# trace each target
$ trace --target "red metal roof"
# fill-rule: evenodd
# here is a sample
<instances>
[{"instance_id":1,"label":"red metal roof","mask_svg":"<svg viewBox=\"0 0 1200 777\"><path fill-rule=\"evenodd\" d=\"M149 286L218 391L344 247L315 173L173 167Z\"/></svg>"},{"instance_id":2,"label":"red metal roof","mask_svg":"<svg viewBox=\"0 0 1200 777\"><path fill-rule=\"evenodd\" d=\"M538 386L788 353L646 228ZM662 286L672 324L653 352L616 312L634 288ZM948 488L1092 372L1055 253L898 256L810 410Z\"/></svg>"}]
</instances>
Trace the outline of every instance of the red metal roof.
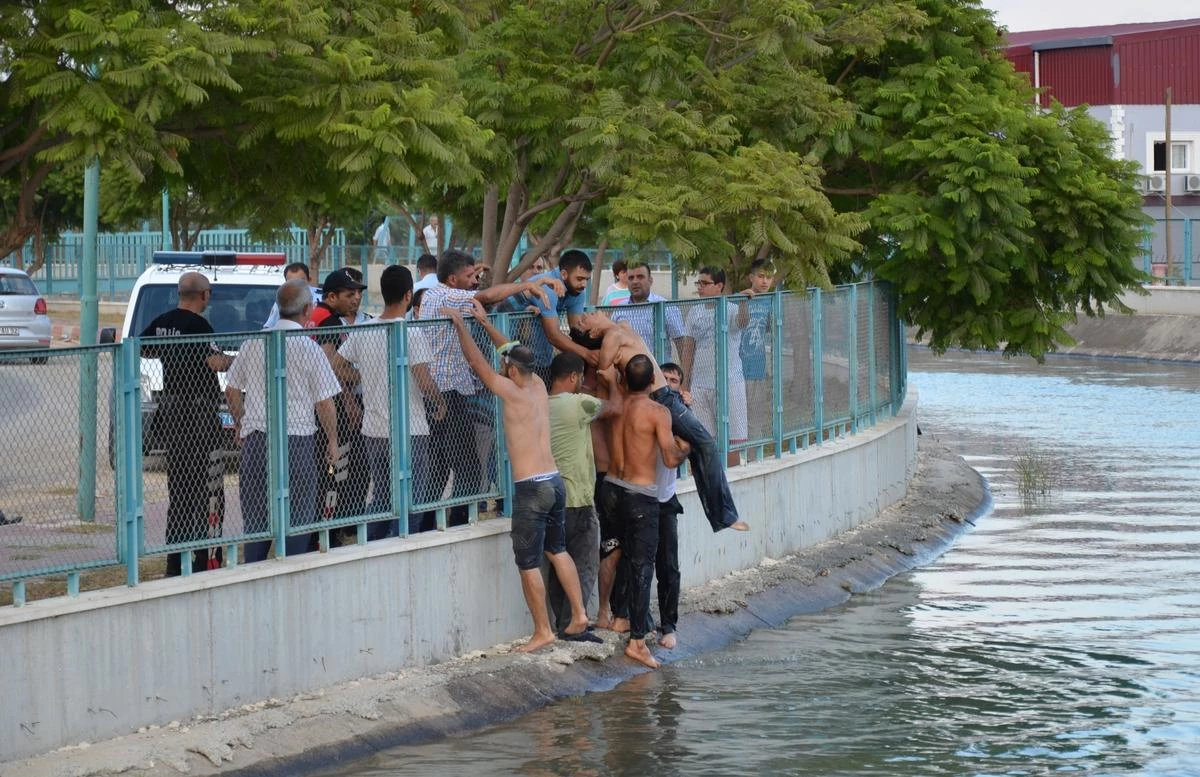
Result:
<instances>
[{"instance_id":1,"label":"red metal roof","mask_svg":"<svg viewBox=\"0 0 1200 777\"><path fill-rule=\"evenodd\" d=\"M1028 46L1038 43L1110 36L1115 38L1142 33L1152 33L1200 26L1200 18L1157 22L1063 28L1005 33L1008 47Z\"/></svg>"}]
</instances>

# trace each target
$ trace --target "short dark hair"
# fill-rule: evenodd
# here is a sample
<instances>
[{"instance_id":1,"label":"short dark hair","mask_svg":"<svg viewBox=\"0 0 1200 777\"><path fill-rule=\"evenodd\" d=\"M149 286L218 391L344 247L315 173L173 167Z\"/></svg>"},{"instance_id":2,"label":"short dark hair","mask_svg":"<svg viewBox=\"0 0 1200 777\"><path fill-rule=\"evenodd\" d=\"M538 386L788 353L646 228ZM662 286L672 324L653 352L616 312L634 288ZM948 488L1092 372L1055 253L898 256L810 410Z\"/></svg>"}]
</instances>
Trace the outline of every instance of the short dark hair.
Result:
<instances>
[{"instance_id":1,"label":"short dark hair","mask_svg":"<svg viewBox=\"0 0 1200 777\"><path fill-rule=\"evenodd\" d=\"M562 253L559 260L558 266L561 272L569 272L577 268L581 268L590 273L593 268L592 262L584 252L577 249L573 249Z\"/></svg>"},{"instance_id":2,"label":"short dark hair","mask_svg":"<svg viewBox=\"0 0 1200 777\"><path fill-rule=\"evenodd\" d=\"M416 290L411 301L411 311L417 311L420 307L428 287L426 287Z\"/></svg>"},{"instance_id":3,"label":"short dark hair","mask_svg":"<svg viewBox=\"0 0 1200 777\"><path fill-rule=\"evenodd\" d=\"M726 285L727 280L726 273L723 269L712 266L705 266L698 269L698 274L704 274L709 275L713 282Z\"/></svg>"},{"instance_id":4,"label":"short dark hair","mask_svg":"<svg viewBox=\"0 0 1200 777\"><path fill-rule=\"evenodd\" d=\"M682 379L684 375L682 368L677 364L673 362L667 362L660 365L660 369L664 374L668 373L677 374Z\"/></svg>"},{"instance_id":5,"label":"short dark hair","mask_svg":"<svg viewBox=\"0 0 1200 777\"><path fill-rule=\"evenodd\" d=\"M522 345L517 345L503 355L503 359L509 364L517 368L519 372L525 375L529 375L534 372L535 360L534 354L528 346Z\"/></svg>"},{"instance_id":6,"label":"short dark hair","mask_svg":"<svg viewBox=\"0 0 1200 777\"><path fill-rule=\"evenodd\" d=\"M585 371L585 363L581 356L568 351L557 354L553 359L550 365L550 375L551 381L556 381L574 374L583 374Z\"/></svg>"},{"instance_id":7,"label":"short dark hair","mask_svg":"<svg viewBox=\"0 0 1200 777\"><path fill-rule=\"evenodd\" d=\"M643 354L637 354L627 362L625 372L626 384L630 390L636 392L645 390L653 383L654 365L650 358Z\"/></svg>"},{"instance_id":8,"label":"short dark hair","mask_svg":"<svg viewBox=\"0 0 1200 777\"><path fill-rule=\"evenodd\" d=\"M627 260L626 272L630 272L636 269L643 268L647 270L647 274L651 276L652 272L649 264L645 261L638 258Z\"/></svg>"},{"instance_id":9,"label":"short dark hair","mask_svg":"<svg viewBox=\"0 0 1200 777\"><path fill-rule=\"evenodd\" d=\"M450 277L468 266L474 266L476 262L473 256L464 252L454 249L448 249L439 257L437 268L437 275L439 282L446 283Z\"/></svg>"},{"instance_id":10,"label":"short dark hair","mask_svg":"<svg viewBox=\"0 0 1200 777\"><path fill-rule=\"evenodd\" d=\"M420 271L436 271L438 266L438 259L435 255L426 253L420 256L416 263L416 268Z\"/></svg>"},{"instance_id":11,"label":"short dark hair","mask_svg":"<svg viewBox=\"0 0 1200 777\"><path fill-rule=\"evenodd\" d=\"M602 346L603 342L603 338L593 338L585 330L572 327L569 334L571 340L576 344L591 351L599 350Z\"/></svg>"},{"instance_id":12,"label":"short dark hair","mask_svg":"<svg viewBox=\"0 0 1200 777\"><path fill-rule=\"evenodd\" d=\"M384 269L380 277L380 287L383 300L385 305L397 304L413 289L413 280L412 275L408 268L400 265L391 265Z\"/></svg>"},{"instance_id":13,"label":"short dark hair","mask_svg":"<svg viewBox=\"0 0 1200 777\"><path fill-rule=\"evenodd\" d=\"M284 275L295 272L301 272L304 274L305 278L311 281L311 274L309 266L303 262L294 262L285 266L284 271Z\"/></svg>"},{"instance_id":14,"label":"short dark hair","mask_svg":"<svg viewBox=\"0 0 1200 777\"><path fill-rule=\"evenodd\" d=\"M769 259L757 259L751 263L746 275L751 275L760 270L764 270L769 274L773 274L774 270L772 263Z\"/></svg>"},{"instance_id":15,"label":"short dark hair","mask_svg":"<svg viewBox=\"0 0 1200 777\"><path fill-rule=\"evenodd\" d=\"M613 272L614 276L624 271L626 271L628 266L624 258L619 258L611 265L611 271Z\"/></svg>"}]
</instances>

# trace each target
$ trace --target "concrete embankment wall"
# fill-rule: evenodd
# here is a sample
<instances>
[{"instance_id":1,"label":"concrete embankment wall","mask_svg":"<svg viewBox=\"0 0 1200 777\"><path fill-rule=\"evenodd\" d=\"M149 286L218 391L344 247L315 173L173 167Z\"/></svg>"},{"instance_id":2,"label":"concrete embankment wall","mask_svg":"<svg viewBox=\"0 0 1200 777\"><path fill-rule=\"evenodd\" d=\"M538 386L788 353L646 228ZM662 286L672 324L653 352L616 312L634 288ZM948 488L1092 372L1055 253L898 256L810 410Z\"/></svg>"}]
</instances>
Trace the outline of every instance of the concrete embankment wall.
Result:
<instances>
[{"instance_id":1,"label":"concrete embankment wall","mask_svg":"<svg viewBox=\"0 0 1200 777\"><path fill-rule=\"evenodd\" d=\"M193 578L152 581L135 588L100 591L0 611L0 651L6 669L0 679L0 762L127 733L145 725L184 721L260 700L279 698L365 676L429 664L527 635L530 628L512 558L507 520L492 520L428 536L386 541L200 575ZM730 483L742 514L754 527L750 533L710 532L690 483L683 483L680 554L684 587L691 587L819 543L863 523L903 496L917 464L915 398L911 397L899 415L861 433L795 454L732 470Z\"/></svg>"},{"instance_id":2,"label":"concrete embankment wall","mask_svg":"<svg viewBox=\"0 0 1200 777\"><path fill-rule=\"evenodd\" d=\"M1136 312L1133 316L1110 312L1103 318L1081 318L1066 329L1076 341L1075 345L1060 349L1061 353L1078 355L1193 362L1200 360L1200 287L1150 287L1148 295L1125 294L1121 300Z\"/></svg>"}]
</instances>

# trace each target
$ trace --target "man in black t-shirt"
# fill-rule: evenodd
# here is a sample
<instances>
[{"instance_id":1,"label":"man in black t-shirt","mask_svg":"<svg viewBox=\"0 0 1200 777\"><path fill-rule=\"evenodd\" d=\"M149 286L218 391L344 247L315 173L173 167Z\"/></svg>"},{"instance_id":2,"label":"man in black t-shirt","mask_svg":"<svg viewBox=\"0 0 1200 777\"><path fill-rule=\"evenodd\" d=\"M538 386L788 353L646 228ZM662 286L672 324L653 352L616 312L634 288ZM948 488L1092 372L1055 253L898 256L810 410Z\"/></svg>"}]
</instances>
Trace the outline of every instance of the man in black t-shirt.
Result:
<instances>
[{"instance_id":1,"label":"man in black t-shirt","mask_svg":"<svg viewBox=\"0 0 1200 777\"><path fill-rule=\"evenodd\" d=\"M227 370L232 359L210 342L160 343L150 340L142 344L141 355L146 358L159 358L163 371L163 390L152 423L166 450L168 499L166 542L171 545L221 536L224 507L224 459L212 453L221 449L221 426L218 413L221 393L216 373ZM155 318L140 335L147 338L214 334L213 326L201 315L211 299L210 282L202 273L189 272L181 276L178 285L179 307ZM195 551L194 571L220 567L220 550L214 550L211 563L208 549ZM169 553L167 558L166 576L181 575L181 553Z\"/></svg>"}]
</instances>

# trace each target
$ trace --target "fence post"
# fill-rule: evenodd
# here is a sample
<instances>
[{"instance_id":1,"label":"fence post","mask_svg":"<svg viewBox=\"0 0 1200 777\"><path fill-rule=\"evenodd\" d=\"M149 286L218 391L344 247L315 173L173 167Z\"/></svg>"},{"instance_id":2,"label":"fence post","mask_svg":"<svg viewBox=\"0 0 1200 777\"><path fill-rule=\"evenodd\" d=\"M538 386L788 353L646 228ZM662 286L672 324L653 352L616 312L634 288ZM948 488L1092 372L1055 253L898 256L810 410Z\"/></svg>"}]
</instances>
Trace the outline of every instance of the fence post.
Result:
<instances>
[{"instance_id":1,"label":"fence post","mask_svg":"<svg viewBox=\"0 0 1200 777\"><path fill-rule=\"evenodd\" d=\"M1193 220L1190 218L1184 218L1184 249L1182 274L1183 280L1183 285L1187 286L1191 284L1193 259L1192 248L1192 228Z\"/></svg>"},{"instance_id":2,"label":"fence post","mask_svg":"<svg viewBox=\"0 0 1200 777\"><path fill-rule=\"evenodd\" d=\"M660 364L668 360L667 356L669 347L666 319L666 302L653 302L654 340L654 352L655 360Z\"/></svg>"},{"instance_id":3,"label":"fence post","mask_svg":"<svg viewBox=\"0 0 1200 777\"><path fill-rule=\"evenodd\" d=\"M716 298L714 323L715 327L716 366L715 374L717 425L717 443L722 456L727 460L730 451L728 395L729 391L728 354L728 299L722 295Z\"/></svg>"},{"instance_id":4,"label":"fence post","mask_svg":"<svg viewBox=\"0 0 1200 777\"><path fill-rule=\"evenodd\" d=\"M784 413L783 402L783 293L781 288L777 287L772 295L772 427L775 446L775 458L781 458L783 445Z\"/></svg>"},{"instance_id":5,"label":"fence post","mask_svg":"<svg viewBox=\"0 0 1200 777\"><path fill-rule=\"evenodd\" d=\"M286 340L281 330L272 330L267 337L266 351L267 420L269 514L270 524L274 536L276 557L286 557L286 539L290 522L289 462L288 451L286 399Z\"/></svg>"},{"instance_id":6,"label":"fence post","mask_svg":"<svg viewBox=\"0 0 1200 777\"><path fill-rule=\"evenodd\" d=\"M816 443L821 445L824 435L823 356L823 296L820 288L812 288L812 353L813 363L812 367L813 381L814 415L814 424L816 432Z\"/></svg>"},{"instance_id":7,"label":"fence post","mask_svg":"<svg viewBox=\"0 0 1200 777\"><path fill-rule=\"evenodd\" d=\"M849 297L848 306L851 314L847 316L848 363L849 377L848 395L850 419L849 430L851 434L856 434L858 429L859 386L858 322L859 308L858 283L849 286Z\"/></svg>"},{"instance_id":8,"label":"fence post","mask_svg":"<svg viewBox=\"0 0 1200 777\"><path fill-rule=\"evenodd\" d=\"M144 525L142 452L143 448L140 384L140 338L134 335L113 347L117 411L110 420L110 424L115 423L112 434L114 448L113 463L117 474L118 504L118 546L126 565L128 586L137 586L139 579L139 560L143 545Z\"/></svg>"},{"instance_id":9,"label":"fence post","mask_svg":"<svg viewBox=\"0 0 1200 777\"><path fill-rule=\"evenodd\" d=\"M866 286L867 298L868 380L869 422L872 427L877 423L877 355L875 315L876 311L877 287L876 282L872 281Z\"/></svg>"},{"instance_id":10,"label":"fence post","mask_svg":"<svg viewBox=\"0 0 1200 777\"><path fill-rule=\"evenodd\" d=\"M389 407L391 426L389 437L390 453L390 485L391 513L399 520L399 536L408 536L408 517L412 509L413 500L411 471L409 422L407 397L414 388L408 383L407 322L400 320L389 324L387 330L389 375L390 386Z\"/></svg>"}]
</instances>

